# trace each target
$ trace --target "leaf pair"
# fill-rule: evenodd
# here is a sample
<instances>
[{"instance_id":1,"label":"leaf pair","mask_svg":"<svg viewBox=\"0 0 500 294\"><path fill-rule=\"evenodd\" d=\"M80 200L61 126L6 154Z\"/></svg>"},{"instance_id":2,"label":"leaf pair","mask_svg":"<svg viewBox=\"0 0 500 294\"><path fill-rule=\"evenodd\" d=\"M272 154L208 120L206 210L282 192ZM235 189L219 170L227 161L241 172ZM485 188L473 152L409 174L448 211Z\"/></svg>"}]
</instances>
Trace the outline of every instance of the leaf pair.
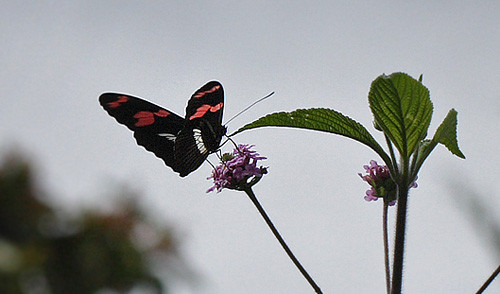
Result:
<instances>
[{"instance_id":1,"label":"leaf pair","mask_svg":"<svg viewBox=\"0 0 500 294\"><path fill-rule=\"evenodd\" d=\"M450 110L447 116L441 124L432 139L428 140L425 139L431 120L433 109L428 90L422 83L403 73L395 73L390 75L382 75L373 81L369 93L369 103L374 119L376 128L382 131L399 152L402 160L408 161L411 156L415 156L411 172L412 176L417 174L423 162L438 143L445 145L452 153L461 158L466 158L458 147L457 138L457 113L454 109ZM299 128L326 132L341 135L353 139L366 145L371 148L390 166L391 160L389 156L363 125L352 119L334 110L325 108L313 108L311 109L300 109L290 112L281 112L270 114L244 126L235 132L231 136L246 130L268 126Z\"/></svg>"}]
</instances>

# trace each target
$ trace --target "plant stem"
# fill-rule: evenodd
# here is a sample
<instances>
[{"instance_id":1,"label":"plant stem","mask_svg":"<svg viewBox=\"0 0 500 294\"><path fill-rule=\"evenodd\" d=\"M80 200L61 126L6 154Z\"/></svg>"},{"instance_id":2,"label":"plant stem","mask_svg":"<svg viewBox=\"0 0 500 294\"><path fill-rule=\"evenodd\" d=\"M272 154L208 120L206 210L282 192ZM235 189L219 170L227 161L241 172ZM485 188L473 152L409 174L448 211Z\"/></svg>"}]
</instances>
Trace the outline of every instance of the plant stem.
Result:
<instances>
[{"instance_id":1,"label":"plant stem","mask_svg":"<svg viewBox=\"0 0 500 294\"><path fill-rule=\"evenodd\" d=\"M390 270L389 249L388 225L388 199L384 198L383 211L383 232L384 254L385 268L386 284L386 288L387 294L390 294L391 281Z\"/></svg>"},{"instance_id":2,"label":"plant stem","mask_svg":"<svg viewBox=\"0 0 500 294\"><path fill-rule=\"evenodd\" d=\"M391 175L397 175L399 172L395 154L393 148L393 146L388 136L386 134L385 136L386 142L390 151L390 155L392 160L391 162L385 162L387 163L385 164L389 166L391 171Z\"/></svg>"},{"instance_id":3,"label":"plant stem","mask_svg":"<svg viewBox=\"0 0 500 294\"><path fill-rule=\"evenodd\" d=\"M393 270L391 293L394 294L400 294L402 289L403 262L404 256L405 236L406 222L407 210L408 190L408 186L405 180L402 184L398 186L397 214L396 221L395 246L394 247Z\"/></svg>"},{"instance_id":4,"label":"plant stem","mask_svg":"<svg viewBox=\"0 0 500 294\"><path fill-rule=\"evenodd\" d=\"M480 294L484 292L489 285L500 273L500 265L492 274L488 279L476 293L476 294Z\"/></svg>"},{"instance_id":5,"label":"plant stem","mask_svg":"<svg viewBox=\"0 0 500 294\"><path fill-rule=\"evenodd\" d=\"M274 225L261 205L250 187L249 187L244 190L258 210L261 215L264 219L274 235L281 245L289 257L304 277L309 283L315 291L315 292L319 294L323 294L321 290L297 259L292 252Z\"/></svg>"}]
</instances>

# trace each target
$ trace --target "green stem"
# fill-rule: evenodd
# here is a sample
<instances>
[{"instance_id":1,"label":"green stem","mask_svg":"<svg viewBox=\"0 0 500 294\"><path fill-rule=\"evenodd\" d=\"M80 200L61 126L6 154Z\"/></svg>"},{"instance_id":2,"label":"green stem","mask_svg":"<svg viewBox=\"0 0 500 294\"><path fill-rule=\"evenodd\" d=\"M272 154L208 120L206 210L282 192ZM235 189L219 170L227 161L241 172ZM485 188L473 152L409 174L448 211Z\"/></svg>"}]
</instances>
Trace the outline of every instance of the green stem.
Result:
<instances>
[{"instance_id":1,"label":"green stem","mask_svg":"<svg viewBox=\"0 0 500 294\"><path fill-rule=\"evenodd\" d=\"M386 165L390 166L391 171L391 175L395 175L399 174L397 162L395 154L393 148L393 146L390 140L386 134L385 136L386 142L388 146L390 152L391 160L392 158L391 162L386 162Z\"/></svg>"},{"instance_id":2,"label":"green stem","mask_svg":"<svg viewBox=\"0 0 500 294\"><path fill-rule=\"evenodd\" d=\"M304 277L309 283L315 291L315 292L319 294L323 294L321 290L297 259L292 252L274 225L261 205L250 187L244 189L244 190L258 210L261 215L264 219L274 235L281 245L289 257Z\"/></svg>"},{"instance_id":3,"label":"green stem","mask_svg":"<svg viewBox=\"0 0 500 294\"><path fill-rule=\"evenodd\" d=\"M384 254L385 268L386 284L386 288L387 294L390 294L391 280L390 271L389 250L388 226L388 212L389 200L385 198L384 197L383 212L383 230Z\"/></svg>"},{"instance_id":4,"label":"green stem","mask_svg":"<svg viewBox=\"0 0 500 294\"><path fill-rule=\"evenodd\" d=\"M403 263L404 256L405 238L407 211L408 189L408 185L405 180L403 183L398 186L397 213L396 222L395 245L394 248L393 269L393 273L391 291L392 294L400 294L402 289ZM403 175L403 179L407 177L407 175Z\"/></svg>"}]
</instances>

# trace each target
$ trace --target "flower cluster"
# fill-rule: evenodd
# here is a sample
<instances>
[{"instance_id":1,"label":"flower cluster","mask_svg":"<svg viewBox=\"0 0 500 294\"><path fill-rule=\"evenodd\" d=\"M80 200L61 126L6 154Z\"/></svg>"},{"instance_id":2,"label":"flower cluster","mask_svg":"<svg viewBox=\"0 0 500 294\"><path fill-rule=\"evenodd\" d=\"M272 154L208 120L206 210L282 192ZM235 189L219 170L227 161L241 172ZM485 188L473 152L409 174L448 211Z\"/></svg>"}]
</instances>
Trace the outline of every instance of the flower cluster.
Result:
<instances>
[{"instance_id":1,"label":"flower cluster","mask_svg":"<svg viewBox=\"0 0 500 294\"><path fill-rule=\"evenodd\" d=\"M250 187L259 181L263 175L267 173L267 168L261 166L257 168L257 162L267 158L261 156L255 151L250 149L255 145L239 144L232 153L227 153L222 156L221 163L220 165L214 168L211 176L206 179L213 179L214 183L214 186L207 190L207 193L215 190L219 193L225 188L230 189L241 190Z\"/></svg>"},{"instance_id":2,"label":"flower cluster","mask_svg":"<svg viewBox=\"0 0 500 294\"><path fill-rule=\"evenodd\" d=\"M396 203L396 185L390 176L390 172L387 166L383 165L378 165L375 160L371 160L369 165L364 165L363 167L368 174L363 176L360 172L358 175L371 186L371 189L366 191L366 194L364 198L367 201L375 201L379 198L383 198L387 197L389 201L389 205L392 206ZM416 182L417 178L410 184L409 188L417 188L418 186Z\"/></svg>"}]
</instances>

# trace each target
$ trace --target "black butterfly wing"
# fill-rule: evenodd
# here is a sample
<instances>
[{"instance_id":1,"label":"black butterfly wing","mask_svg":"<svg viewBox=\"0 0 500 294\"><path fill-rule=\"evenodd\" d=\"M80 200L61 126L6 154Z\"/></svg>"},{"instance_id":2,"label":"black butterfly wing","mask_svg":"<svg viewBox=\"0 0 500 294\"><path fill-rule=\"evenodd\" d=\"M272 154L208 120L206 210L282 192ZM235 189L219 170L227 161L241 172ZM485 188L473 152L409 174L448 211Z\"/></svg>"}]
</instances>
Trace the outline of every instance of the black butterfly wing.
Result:
<instances>
[{"instance_id":1,"label":"black butterfly wing","mask_svg":"<svg viewBox=\"0 0 500 294\"><path fill-rule=\"evenodd\" d=\"M226 128L222 125L222 121L224 101L224 94L222 85L216 81L211 81L204 85L193 94L188 102L184 127L179 133L174 146L175 157L179 163L180 175L185 176L195 170L200 166L210 153L215 152L219 147L222 137L226 132Z\"/></svg>"},{"instance_id":2,"label":"black butterfly wing","mask_svg":"<svg viewBox=\"0 0 500 294\"><path fill-rule=\"evenodd\" d=\"M104 93L99 98L99 102L106 111L120 123L123 124L133 131L137 143L153 153L164 161L166 165L170 166L174 171L179 172L184 169L179 164L174 155L174 146L179 132L183 129L185 122L183 118L159 106L139 98L123 94L109 93Z\"/></svg>"},{"instance_id":3,"label":"black butterfly wing","mask_svg":"<svg viewBox=\"0 0 500 294\"><path fill-rule=\"evenodd\" d=\"M224 93L222 85L216 81L211 81L206 84L196 91L191 97L186 108L186 121L192 121L203 120L208 121L212 125L221 125L222 121L224 101Z\"/></svg>"}]
</instances>

